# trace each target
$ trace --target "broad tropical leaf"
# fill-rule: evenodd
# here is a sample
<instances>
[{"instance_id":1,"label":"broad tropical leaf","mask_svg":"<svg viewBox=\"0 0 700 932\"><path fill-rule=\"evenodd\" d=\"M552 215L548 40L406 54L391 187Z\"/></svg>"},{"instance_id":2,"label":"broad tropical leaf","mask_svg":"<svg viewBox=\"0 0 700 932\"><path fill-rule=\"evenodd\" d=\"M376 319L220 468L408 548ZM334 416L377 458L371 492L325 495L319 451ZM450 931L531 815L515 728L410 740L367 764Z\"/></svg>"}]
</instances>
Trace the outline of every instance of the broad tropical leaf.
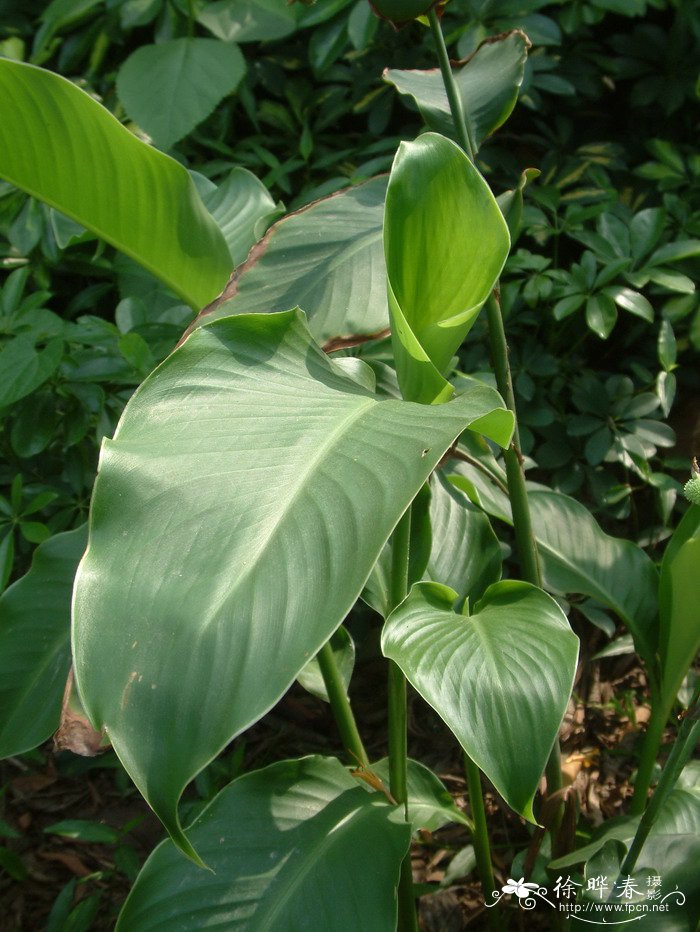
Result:
<instances>
[{"instance_id":1,"label":"broad tropical leaf","mask_svg":"<svg viewBox=\"0 0 700 932\"><path fill-rule=\"evenodd\" d=\"M396 926L396 894L400 865L410 843L410 828L381 793L368 793L335 758L309 757L300 760L284 761L243 776L221 791L186 832L191 844L199 850L211 871L204 871L184 859L171 841L164 841L147 860L120 914L117 932L175 929L185 932L217 927L228 931L262 929L275 932L311 927L337 932L353 929L383 932Z\"/></svg>"},{"instance_id":2,"label":"broad tropical leaf","mask_svg":"<svg viewBox=\"0 0 700 932\"><path fill-rule=\"evenodd\" d=\"M74 602L74 652L77 682L87 712L97 730L104 729L133 779L182 848L191 852L177 821L177 802L185 785L236 735L266 713L346 616L395 524L454 438L470 425L501 443L508 443L512 421L495 392L483 385L437 409L376 396L346 375L312 342L302 314L294 312L232 316L199 328L141 386L128 404L113 441L105 441L92 504L89 547L78 573Z\"/></svg>"},{"instance_id":3,"label":"broad tropical leaf","mask_svg":"<svg viewBox=\"0 0 700 932\"><path fill-rule=\"evenodd\" d=\"M452 610L458 593L437 583L418 583L386 622L382 636L382 652L398 664L412 685L446 722L470 758L485 773L508 804L533 823L532 801L553 745L571 693L578 654L578 642L557 602L541 590L524 582L504 581L490 587L468 617Z\"/></svg>"},{"instance_id":4,"label":"broad tropical leaf","mask_svg":"<svg viewBox=\"0 0 700 932\"><path fill-rule=\"evenodd\" d=\"M237 45L206 38L177 38L153 45L142 45L126 59L117 76L117 92L128 114L153 140L159 147L167 150L186 135L208 116L225 96L235 90L245 73L245 60Z\"/></svg>"},{"instance_id":5,"label":"broad tropical leaf","mask_svg":"<svg viewBox=\"0 0 700 932\"><path fill-rule=\"evenodd\" d=\"M0 758L15 755L35 747L50 736L58 727L64 690L70 665L70 601L75 573L87 541L87 526L56 535L37 547L29 572L7 589L0 599Z\"/></svg>"},{"instance_id":6,"label":"broad tropical leaf","mask_svg":"<svg viewBox=\"0 0 700 932\"><path fill-rule=\"evenodd\" d=\"M394 354L398 378L405 399L428 403L445 401L454 391L444 377L454 354L474 322L479 311L494 286L507 257L510 241L507 225L489 187L459 146L442 136L430 132L409 143L402 143L394 160L386 198L384 228L384 242Z\"/></svg>"},{"instance_id":7,"label":"broad tropical leaf","mask_svg":"<svg viewBox=\"0 0 700 932\"><path fill-rule=\"evenodd\" d=\"M523 79L529 41L523 32L518 30L486 40L454 75L462 99L464 114L469 126L471 138L477 149L485 138L505 122L514 108ZM395 86L399 93L412 97L418 106L423 118L430 129L456 139L450 108L440 70L436 68L429 70L405 70L387 69L384 73L384 80Z\"/></svg>"},{"instance_id":8,"label":"broad tropical leaf","mask_svg":"<svg viewBox=\"0 0 700 932\"><path fill-rule=\"evenodd\" d=\"M315 202L275 223L237 272L232 282L215 305L198 318L195 325L214 318L239 313L282 311L298 306L306 312L312 334L321 343L337 337L373 334L389 326L382 241L382 227L386 179L379 178Z\"/></svg>"},{"instance_id":9,"label":"broad tropical leaf","mask_svg":"<svg viewBox=\"0 0 700 932\"><path fill-rule=\"evenodd\" d=\"M63 77L23 63L0 59L0 177L51 205L144 265L196 310L213 299L223 287L231 268L227 247L216 224L204 208L184 167L136 138L91 97Z\"/></svg>"}]
</instances>

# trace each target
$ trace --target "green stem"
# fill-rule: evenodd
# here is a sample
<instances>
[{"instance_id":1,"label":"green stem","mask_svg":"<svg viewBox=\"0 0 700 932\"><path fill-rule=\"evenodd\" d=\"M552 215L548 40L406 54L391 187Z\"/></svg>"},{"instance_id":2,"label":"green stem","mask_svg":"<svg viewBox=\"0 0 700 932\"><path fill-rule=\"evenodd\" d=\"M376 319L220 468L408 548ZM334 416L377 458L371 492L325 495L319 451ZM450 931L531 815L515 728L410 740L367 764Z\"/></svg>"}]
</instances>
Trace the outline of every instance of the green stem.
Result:
<instances>
[{"instance_id":1,"label":"green stem","mask_svg":"<svg viewBox=\"0 0 700 932\"><path fill-rule=\"evenodd\" d=\"M646 804L655 764L660 750L664 730L672 708L672 704L661 707L660 701L652 696L652 709L646 733L643 740L635 782L635 788L630 810L631 815L639 815L644 811Z\"/></svg>"},{"instance_id":2,"label":"green stem","mask_svg":"<svg viewBox=\"0 0 700 932\"><path fill-rule=\"evenodd\" d=\"M541 588L542 580L536 543L533 531L524 474L522 467L515 401L508 357L508 351L500 305L494 293L486 302L491 350L498 389L508 408L514 415L515 428L513 441L504 455L509 493L513 515L513 523L521 570L524 579ZM471 139L461 100L449 62L444 39L434 8L429 14L429 20L444 83L457 136L468 157L474 162L475 148ZM559 745L556 741L547 766L547 792L550 797L562 789ZM552 823L549 827L552 838L556 838L564 813L563 798L552 810Z\"/></svg>"},{"instance_id":3,"label":"green stem","mask_svg":"<svg viewBox=\"0 0 700 932\"><path fill-rule=\"evenodd\" d=\"M403 805L405 818L408 822L407 797L407 713L406 680L397 664L389 659L388 682L388 715L390 792L399 805ZM394 609L406 597L408 586L408 570L411 512L410 506L399 522L392 537L392 556L390 586L390 610ZM402 863L398 891L398 932L418 932L411 864L410 848Z\"/></svg>"},{"instance_id":4,"label":"green stem","mask_svg":"<svg viewBox=\"0 0 700 932\"><path fill-rule=\"evenodd\" d=\"M656 788L642 816L636 833L627 855L620 869L619 877L626 877L631 875L643 846L663 804L676 784L683 768L687 762L700 738L700 683L695 689L687 714L681 726Z\"/></svg>"},{"instance_id":5,"label":"green stem","mask_svg":"<svg viewBox=\"0 0 700 932\"><path fill-rule=\"evenodd\" d=\"M369 764L369 760L357 727L356 722L330 642L326 642L318 653L317 658L331 706L332 711L344 746L366 768Z\"/></svg>"},{"instance_id":6,"label":"green stem","mask_svg":"<svg viewBox=\"0 0 700 932\"><path fill-rule=\"evenodd\" d=\"M542 581L536 542L533 531L523 469L521 464L520 443L514 395L504 325L499 303L494 294L487 299L486 306L491 352L498 390L515 418L515 425L512 443L504 454L509 494L513 513L513 523L521 571L524 579L541 588Z\"/></svg>"},{"instance_id":7,"label":"green stem","mask_svg":"<svg viewBox=\"0 0 700 932\"><path fill-rule=\"evenodd\" d=\"M455 131L460 144L473 163L475 150L463 109L461 97L454 78L442 32L434 6L428 13L429 24L435 45L444 84L455 127Z\"/></svg>"},{"instance_id":8,"label":"green stem","mask_svg":"<svg viewBox=\"0 0 700 932\"><path fill-rule=\"evenodd\" d=\"M479 768L466 753L464 759L470 805L474 827L472 835L478 871L482 886L484 899L487 903L492 900L492 895L496 888L493 871L487 823ZM488 910L487 917L490 928L496 930L501 928L501 924L495 910Z\"/></svg>"}]
</instances>

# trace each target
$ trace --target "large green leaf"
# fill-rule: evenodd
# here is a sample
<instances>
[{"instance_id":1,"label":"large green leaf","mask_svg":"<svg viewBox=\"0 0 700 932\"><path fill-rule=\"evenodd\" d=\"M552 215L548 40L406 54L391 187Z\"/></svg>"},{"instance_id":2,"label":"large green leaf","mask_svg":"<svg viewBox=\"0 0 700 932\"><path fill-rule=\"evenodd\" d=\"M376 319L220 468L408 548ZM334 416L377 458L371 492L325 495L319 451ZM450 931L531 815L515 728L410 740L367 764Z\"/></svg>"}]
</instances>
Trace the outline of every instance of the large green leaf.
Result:
<instances>
[{"instance_id":1,"label":"large green leaf","mask_svg":"<svg viewBox=\"0 0 700 932\"><path fill-rule=\"evenodd\" d=\"M454 75L462 99L463 109L474 145L478 148L483 139L504 123L514 108L523 78L529 42L523 32L515 31L494 37L482 44ZM384 73L384 80L395 86L400 93L412 97L416 103L427 126L433 130L456 139L450 108L440 70L403 70L387 69Z\"/></svg>"},{"instance_id":2,"label":"large green leaf","mask_svg":"<svg viewBox=\"0 0 700 932\"><path fill-rule=\"evenodd\" d=\"M377 178L309 205L277 222L254 249L214 308L208 310L194 323L238 313L281 311L299 306L307 313L312 334L321 344L336 337L373 334L388 326L384 257L382 247L382 228L386 178Z\"/></svg>"},{"instance_id":3,"label":"large green leaf","mask_svg":"<svg viewBox=\"0 0 700 932\"><path fill-rule=\"evenodd\" d=\"M394 354L398 378L405 398L426 403L445 401L454 391L443 375L495 284L507 257L510 241L506 223L485 180L456 143L431 132L410 143L402 143L395 158L385 201L384 242Z\"/></svg>"},{"instance_id":4,"label":"large green leaf","mask_svg":"<svg viewBox=\"0 0 700 932\"><path fill-rule=\"evenodd\" d=\"M92 504L89 547L78 573L74 602L74 653L78 686L88 715L98 730L105 729L124 765L177 842L187 847L177 819L177 802L184 786L237 734L266 713L349 612L393 527L454 438L470 425L501 443L508 442L512 423L497 394L483 385L437 409L376 396L346 375L311 339L302 314L292 311L225 318L198 329L141 386L128 404L113 441L105 441Z\"/></svg>"},{"instance_id":5,"label":"large green leaf","mask_svg":"<svg viewBox=\"0 0 700 932\"><path fill-rule=\"evenodd\" d=\"M687 671L700 649L700 506L692 505L674 533L666 549L662 563L659 592L659 608L660 616L659 649L661 665L662 693L662 706L670 709Z\"/></svg>"},{"instance_id":6,"label":"large green leaf","mask_svg":"<svg viewBox=\"0 0 700 932\"><path fill-rule=\"evenodd\" d=\"M331 932L345 932L352 929L382 932L396 927L396 891L401 861L408 848L411 830L381 793L367 793L339 762L333 758L308 757L301 760L280 762L239 778L218 794L187 832L190 843L200 851L211 871L204 871L182 858L172 842L165 840L148 858L124 906L117 925L118 932L173 930L198 932L205 928L283 932L296 929L322 929Z\"/></svg>"},{"instance_id":7,"label":"large green leaf","mask_svg":"<svg viewBox=\"0 0 700 932\"><path fill-rule=\"evenodd\" d=\"M491 586L468 618L452 610L458 593L437 583L418 583L386 622L382 636L382 651L399 665L409 681L450 727L465 751L492 782L507 803L529 821L534 821L532 802L571 694L579 644L558 604L547 594L528 583L505 581Z\"/></svg>"},{"instance_id":8,"label":"large green leaf","mask_svg":"<svg viewBox=\"0 0 700 932\"><path fill-rule=\"evenodd\" d=\"M232 264L222 234L201 203L185 168L136 138L90 96L60 76L26 64L0 59L0 176L59 210L144 265L194 308L200 308L222 291Z\"/></svg>"},{"instance_id":9,"label":"large green leaf","mask_svg":"<svg viewBox=\"0 0 700 932\"><path fill-rule=\"evenodd\" d=\"M657 609L658 574L653 563L643 550L632 542L610 536L602 530L593 516L584 506L568 496L542 487L528 484L528 497L546 589L562 594L583 594L595 599L615 612L633 634L636 648L648 662L653 662L658 636ZM461 463L450 478L488 513L513 524L507 496L478 469ZM494 461L489 465L499 482L506 478Z\"/></svg>"},{"instance_id":10,"label":"large green leaf","mask_svg":"<svg viewBox=\"0 0 700 932\"><path fill-rule=\"evenodd\" d=\"M0 599L0 757L15 755L37 746L55 731L59 723L62 699L70 665L70 603L75 572L87 540L87 526L55 535L37 548L29 572L7 589Z\"/></svg>"},{"instance_id":11,"label":"large green leaf","mask_svg":"<svg viewBox=\"0 0 700 932\"><path fill-rule=\"evenodd\" d=\"M130 55L121 67L117 77L117 92L129 116L162 148L167 150L186 135L208 116L225 96L235 90L245 73L245 60L236 44L205 38L178 38L152 45L143 45Z\"/></svg>"}]
</instances>

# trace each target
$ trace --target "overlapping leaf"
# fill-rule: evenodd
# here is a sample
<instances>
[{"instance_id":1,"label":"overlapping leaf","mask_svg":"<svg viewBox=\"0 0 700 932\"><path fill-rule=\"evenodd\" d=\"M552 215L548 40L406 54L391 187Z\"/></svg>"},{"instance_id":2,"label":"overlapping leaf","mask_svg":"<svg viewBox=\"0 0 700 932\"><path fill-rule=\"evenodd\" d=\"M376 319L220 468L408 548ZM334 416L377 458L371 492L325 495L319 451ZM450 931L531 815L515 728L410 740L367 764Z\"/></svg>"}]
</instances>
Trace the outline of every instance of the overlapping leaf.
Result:
<instances>
[{"instance_id":1,"label":"overlapping leaf","mask_svg":"<svg viewBox=\"0 0 700 932\"><path fill-rule=\"evenodd\" d=\"M384 241L395 364L402 393L407 399L429 404L446 400L454 391L444 377L453 355L472 326L479 311L494 286L507 257L510 241L507 225L486 182L461 149L447 138L429 132L411 143L402 143L394 160L386 198L384 229Z\"/></svg>"},{"instance_id":2,"label":"overlapping leaf","mask_svg":"<svg viewBox=\"0 0 700 932\"><path fill-rule=\"evenodd\" d=\"M276 932L312 927L337 932L355 929L380 932L396 927L396 891L400 864L410 842L410 830L381 793L367 793L335 758L309 757L299 760L281 762L243 776L221 791L187 832L191 844L199 850L212 871L203 871L184 859L170 841L163 842L147 860L121 912L117 928L121 932L173 929L195 931L214 927L237 930L263 929Z\"/></svg>"},{"instance_id":3,"label":"overlapping leaf","mask_svg":"<svg viewBox=\"0 0 700 932\"><path fill-rule=\"evenodd\" d=\"M504 123L514 108L523 79L529 41L523 32L517 30L488 40L455 72L455 80L462 99L463 109L474 145L478 148L483 139ZM395 86L400 93L412 97L418 106L425 122L430 129L456 139L451 112L440 70L408 70L386 69L383 80Z\"/></svg>"},{"instance_id":4,"label":"overlapping leaf","mask_svg":"<svg viewBox=\"0 0 700 932\"><path fill-rule=\"evenodd\" d=\"M54 732L59 722L62 698L70 665L70 602L75 572L87 540L87 527L55 535L37 548L30 571L7 589L0 599L0 757L15 755L37 746Z\"/></svg>"},{"instance_id":5,"label":"overlapping leaf","mask_svg":"<svg viewBox=\"0 0 700 932\"><path fill-rule=\"evenodd\" d=\"M377 178L309 205L275 223L236 274L235 279L215 308L208 310L196 323L231 314L287 310L298 305L307 313L311 333L321 343L336 337L373 334L389 326L382 238L383 211L387 179Z\"/></svg>"},{"instance_id":6,"label":"overlapping leaf","mask_svg":"<svg viewBox=\"0 0 700 932\"><path fill-rule=\"evenodd\" d=\"M127 407L113 441L105 442L92 505L89 548L78 572L74 603L74 652L77 682L87 712L98 731L103 727L130 774L182 848L191 852L178 824L177 802L185 785L231 738L267 712L336 628L355 601L383 545L413 497L456 436L469 426L507 444L512 424L496 393L483 385L437 409L376 396L345 375L313 343L300 312L233 316L200 328L142 384Z\"/></svg>"},{"instance_id":7,"label":"overlapping leaf","mask_svg":"<svg viewBox=\"0 0 700 932\"><path fill-rule=\"evenodd\" d=\"M382 635L382 652L397 663L413 686L447 723L471 759L486 774L509 805L527 819L534 822L532 807L534 795L561 723L572 688L579 644L559 606L549 595L527 583L504 581L491 586L468 618L452 610L458 593L437 583L419 583L388 619Z\"/></svg>"},{"instance_id":8,"label":"overlapping leaf","mask_svg":"<svg viewBox=\"0 0 700 932\"><path fill-rule=\"evenodd\" d=\"M563 594L580 593L595 599L615 612L633 634L636 649L652 664L658 639L658 574L653 563L643 550L632 542L606 534L586 508L569 496L530 484L528 492L533 528L538 546L545 586L555 592ZM460 463L456 468L452 480L489 514L511 524L512 518L507 495L480 471ZM506 478L490 454L488 466L501 483Z\"/></svg>"},{"instance_id":9,"label":"overlapping leaf","mask_svg":"<svg viewBox=\"0 0 700 932\"><path fill-rule=\"evenodd\" d=\"M0 176L61 211L144 265L195 309L214 299L223 287L232 266L222 234L201 203L185 168L137 139L91 97L64 78L30 65L0 58Z\"/></svg>"}]
</instances>

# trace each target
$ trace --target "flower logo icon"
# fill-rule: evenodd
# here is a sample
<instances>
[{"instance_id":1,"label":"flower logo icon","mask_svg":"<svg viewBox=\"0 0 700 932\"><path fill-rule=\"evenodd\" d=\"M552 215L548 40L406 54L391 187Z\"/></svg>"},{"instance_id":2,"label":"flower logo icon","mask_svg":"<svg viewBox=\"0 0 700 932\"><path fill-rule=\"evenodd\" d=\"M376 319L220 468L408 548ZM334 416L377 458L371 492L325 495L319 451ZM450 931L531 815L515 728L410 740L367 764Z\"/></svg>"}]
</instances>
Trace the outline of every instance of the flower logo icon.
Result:
<instances>
[{"instance_id":1,"label":"flower logo icon","mask_svg":"<svg viewBox=\"0 0 700 932\"><path fill-rule=\"evenodd\" d=\"M517 882L509 877L507 884L502 886L502 892L516 894L519 899L525 899L534 892L538 891L538 884L529 882L525 883L522 877Z\"/></svg>"}]
</instances>

